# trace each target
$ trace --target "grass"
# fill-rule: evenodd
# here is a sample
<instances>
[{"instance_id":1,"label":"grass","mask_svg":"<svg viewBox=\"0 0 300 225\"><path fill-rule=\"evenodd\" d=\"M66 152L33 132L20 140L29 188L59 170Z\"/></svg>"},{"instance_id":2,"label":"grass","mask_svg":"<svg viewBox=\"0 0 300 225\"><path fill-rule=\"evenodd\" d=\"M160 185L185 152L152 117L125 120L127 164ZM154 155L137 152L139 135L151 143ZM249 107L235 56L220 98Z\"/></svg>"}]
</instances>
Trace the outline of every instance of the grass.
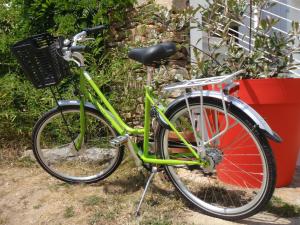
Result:
<instances>
[{"instance_id":1,"label":"grass","mask_svg":"<svg viewBox=\"0 0 300 225\"><path fill-rule=\"evenodd\" d=\"M22 158L18 159L17 164L19 166L30 168L31 167L38 166L35 160L32 159L28 156L24 157L20 157Z\"/></svg>"},{"instance_id":2,"label":"grass","mask_svg":"<svg viewBox=\"0 0 300 225\"><path fill-rule=\"evenodd\" d=\"M66 189L70 189L72 185L68 183L59 182L59 183L50 184L48 187L49 190L55 192L59 190L64 188L64 190Z\"/></svg>"},{"instance_id":3,"label":"grass","mask_svg":"<svg viewBox=\"0 0 300 225\"><path fill-rule=\"evenodd\" d=\"M84 222L84 224L93 225L103 224L108 225L119 225L123 224L138 225L176 225L191 224L191 221L185 223L191 209L193 212L193 207L189 207L168 181L164 177L162 173L155 176L154 180L151 184L141 208L141 216L137 219L134 214L140 198L149 173L138 171L131 161L126 157L118 170L108 178L102 181L92 185L73 185L67 184L52 178L44 172L38 173L39 178L35 176L30 176L35 169L27 168L24 169L27 178L26 183L12 183L15 187L21 185L22 189L22 194L10 199L12 201L29 200L28 208L23 210L35 210L34 221L38 224L43 216L50 218L58 224L66 224L67 219L77 224ZM273 197L267 208L268 212L284 217L292 217L300 215L300 207L289 204L279 198ZM31 191L25 192L29 183L35 191L32 198L25 199L21 196L30 196ZM60 205L66 205L53 215L53 204ZM14 206L13 216L21 217L21 213L18 207ZM7 172L3 174L3 179L9 181L14 175ZM0 225L10 223L3 219L0 212ZM3 206L2 211L7 212L12 211ZM40 198L46 196L44 200ZM5 222L1 223L1 219ZM58 213L61 216L57 217ZM199 218L202 218L200 213ZM42 208L44 210L37 210Z\"/></svg>"},{"instance_id":4,"label":"grass","mask_svg":"<svg viewBox=\"0 0 300 225\"><path fill-rule=\"evenodd\" d=\"M1 218L0 219L0 225L4 225L7 224L7 219Z\"/></svg>"},{"instance_id":5,"label":"grass","mask_svg":"<svg viewBox=\"0 0 300 225\"><path fill-rule=\"evenodd\" d=\"M141 222L141 225L170 225L174 224L171 220L165 217L161 217L163 218L149 218Z\"/></svg>"},{"instance_id":6,"label":"grass","mask_svg":"<svg viewBox=\"0 0 300 225\"><path fill-rule=\"evenodd\" d=\"M99 196L95 195L90 195L92 196L89 196L83 199L83 205L86 206L93 206L97 205L101 202L101 198Z\"/></svg>"},{"instance_id":7,"label":"grass","mask_svg":"<svg viewBox=\"0 0 300 225\"><path fill-rule=\"evenodd\" d=\"M92 215L89 220L89 225L95 225L100 223L98 222L100 222L103 215L100 211L97 211L93 214Z\"/></svg>"},{"instance_id":8,"label":"grass","mask_svg":"<svg viewBox=\"0 0 300 225\"><path fill-rule=\"evenodd\" d=\"M34 209L38 209L42 207L42 205L40 204L36 204L38 205L34 205L33 208Z\"/></svg>"},{"instance_id":9,"label":"grass","mask_svg":"<svg viewBox=\"0 0 300 225\"><path fill-rule=\"evenodd\" d=\"M281 217L289 218L290 217L296 217L300 216L300 207L296 205L291 204L284 202L281 198L274 196L273 196L267 206L266 211L277 215Z\"/></svg>"},{"instance_id":10,"label":"grass","mask_svg":"<svg viewBox=\"0 0 300 225\"><path fill-rule=\"evenodd\" d=\"M72 206L70 206L66 208L64 212L64 218L70 218L74 216L75 214L74 207Z\"/></svg>"}]
</instances>

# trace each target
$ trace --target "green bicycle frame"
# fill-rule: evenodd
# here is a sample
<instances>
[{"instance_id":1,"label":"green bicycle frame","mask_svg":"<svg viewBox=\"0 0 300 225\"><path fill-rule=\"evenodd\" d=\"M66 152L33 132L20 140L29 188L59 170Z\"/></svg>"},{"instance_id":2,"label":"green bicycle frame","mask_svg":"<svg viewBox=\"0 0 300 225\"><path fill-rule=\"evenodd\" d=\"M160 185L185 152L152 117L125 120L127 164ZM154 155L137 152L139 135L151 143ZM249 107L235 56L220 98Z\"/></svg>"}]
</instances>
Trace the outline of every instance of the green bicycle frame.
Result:
<instances>
[{"instance_id":1,"label":"green bicycle frame","mask_svg":"<svg viewBox=\"0 0 300 225\"><path fill-rule=\"evenodd\" d=\"M143 150L139 149L138 145L133 142L133 147L135 152L144 163L156 164L165 165L198 165L205 166L206 162L202 161L198 154L194 149L192 145L187 142L185 138L181 135L175 127L169 120L155 102L152 96L152 88L148 86L145 86L145 107L144 128L140 129L136 129L128 126L123 120L106 98L87 72L82 70L80 74L80 91L82 95L80 99L81 100L80 107L80 130L81 132L77 141L76 142L76 147L80 148L81 144L83 143L83 139L86 129L86 125L84 109L85 101L88 100L95 106L110 123L119 135L144 135ZM157 111L164 120L171 128L175 132L178 137L189 150L196 160L192 161L184 160L160 159L154 155L149 153L149 139L151 118L150 114L151 106L155 107ZM100 102L87 90L86 85L89 84L95 92L100 100Z\"/></svg>"}]
</instances>

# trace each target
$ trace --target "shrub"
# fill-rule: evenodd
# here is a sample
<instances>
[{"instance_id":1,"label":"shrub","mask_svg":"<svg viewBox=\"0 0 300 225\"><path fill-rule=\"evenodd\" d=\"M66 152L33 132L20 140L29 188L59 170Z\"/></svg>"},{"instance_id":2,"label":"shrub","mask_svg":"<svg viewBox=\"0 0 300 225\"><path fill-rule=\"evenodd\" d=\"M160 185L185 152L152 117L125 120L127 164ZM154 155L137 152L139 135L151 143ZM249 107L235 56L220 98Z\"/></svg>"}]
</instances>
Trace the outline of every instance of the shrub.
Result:
<instances>
[{"instance_id":1,"label":"shrub","mask_svg":"<svg viewBox=\"0 0 300 225\"><path fill-rule=\"evenodd\" d=\"M95 81L100 85L107 83L110 84L115 78L111 76L112 70L119 69L126 65L123 58L119 58L125 54L115 55L116 51L112 51L104 44L115 40L116 36L114 33L128 22L128 13L132 8L135 0L105 0L101 1L93 0L82 0L82 1L70 0L0 0L0 91L0 105L1 109L0 118L0 146L17 138L20 145L30 146L30 134L34 123L40 115L48 109L53 107L55 103L49 90L36 90L25 78L10 51L10 46L14 43L27 37L38 33L49 32L55 35L61 35L65 36L74 34L86 27L91 27L100 24L110 24L110 31L98 37L93 45L93 49L89 62L92 74L99 74L95 77ZM74 98L70 85L75 78L71 77L58 86L66 98ZM100 68L106 68L103 72Z\"/></svg>"}]
</instances>

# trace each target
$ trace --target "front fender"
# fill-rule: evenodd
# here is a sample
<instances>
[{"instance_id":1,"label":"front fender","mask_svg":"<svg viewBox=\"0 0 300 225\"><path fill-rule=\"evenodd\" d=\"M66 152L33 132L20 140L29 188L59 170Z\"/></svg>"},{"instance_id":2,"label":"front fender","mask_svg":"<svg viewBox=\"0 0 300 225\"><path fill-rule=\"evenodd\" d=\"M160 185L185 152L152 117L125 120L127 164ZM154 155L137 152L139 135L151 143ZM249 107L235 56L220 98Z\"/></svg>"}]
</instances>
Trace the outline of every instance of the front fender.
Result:
<instances>
[{"instance_id":1,"label":"front fender","mask_svg":"<svg viewBox=\"0 0 300 225\"><path fill-rule=\"evenodd\" d=\"M232 104L238 108L253 120L258 126L265 134L267 137L277 142L282 142L282 140L280 136L274 132L264 119L263 119L261 115L259 114L251 107L244 102L237 98L233 96L227 95L225 95L224 98L225 101ZM213 91L203 90L202 93L204 97L209 97L216 98L222 100L222 94L219 92ZM168 111L168 109L173 108L175 104L177 104L182 101L185 101L185 96L180 96L174 100L168 107L165 111ZM192 97L200 97L200 91L195 91L188 94L187 98Z\"/></svg>"},{"instance_id":2,"label":"front fender","mask_svg":"<svg viewBox=\"0 0 300 225\"><path fill-rule=\"evenodd\" d=\"M80 106L80 101L78 100L59 100L58 103L59 106ZM95 110L97 110L98 112L98 110L92 103L88 102L86 102L85 105L85 107Z\"/></svg>"}]
</instances>

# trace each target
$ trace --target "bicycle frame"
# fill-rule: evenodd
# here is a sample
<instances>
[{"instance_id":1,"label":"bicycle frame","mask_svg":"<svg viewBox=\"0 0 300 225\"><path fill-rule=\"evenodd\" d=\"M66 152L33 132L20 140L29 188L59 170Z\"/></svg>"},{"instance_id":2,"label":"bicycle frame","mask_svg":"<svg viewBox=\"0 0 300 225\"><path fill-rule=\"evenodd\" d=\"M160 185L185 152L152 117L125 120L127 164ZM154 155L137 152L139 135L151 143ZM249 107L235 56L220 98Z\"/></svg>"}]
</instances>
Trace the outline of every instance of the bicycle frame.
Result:
<instances>
[{"instance_id":1,"label":"bicycle frame","mask_svg":"<svg viewBox=\"0 0 300 225\"><path fill-rule=\"evenodd\" d=\"M143 150L139 149L136 143L129 141L128 144L133 146L127 146L134 150L134 154L145 163L165 165L195 165L206 166L207 162L203 161L198 154L194 149L178 131L165 115L162 109L159 108L154 99L152 94L153 92L152 88L148 85L145 86L145 97L144 128L140 129L136 129L129 126L124 122L120 116L106 98L99 88L92 79L87 71L81 69L80 78L80 90L81 94L80 101L80 129L81 133L76 144L79 150L83 141L86 127L85 120L84 105L87 100L91 102L102 114L111 124L116 131L120 135L144 135ZM195 158L195 161L180 160L164 159L157 158L156 155L149 154L149 139L151 118L150 114L151 106L155 107L158 113L171 128L175 132L178 137ZM100 99L101 103L87 90L86 85L89 85L94 91L99 99Z\"/></svg>"}]
</instances>

